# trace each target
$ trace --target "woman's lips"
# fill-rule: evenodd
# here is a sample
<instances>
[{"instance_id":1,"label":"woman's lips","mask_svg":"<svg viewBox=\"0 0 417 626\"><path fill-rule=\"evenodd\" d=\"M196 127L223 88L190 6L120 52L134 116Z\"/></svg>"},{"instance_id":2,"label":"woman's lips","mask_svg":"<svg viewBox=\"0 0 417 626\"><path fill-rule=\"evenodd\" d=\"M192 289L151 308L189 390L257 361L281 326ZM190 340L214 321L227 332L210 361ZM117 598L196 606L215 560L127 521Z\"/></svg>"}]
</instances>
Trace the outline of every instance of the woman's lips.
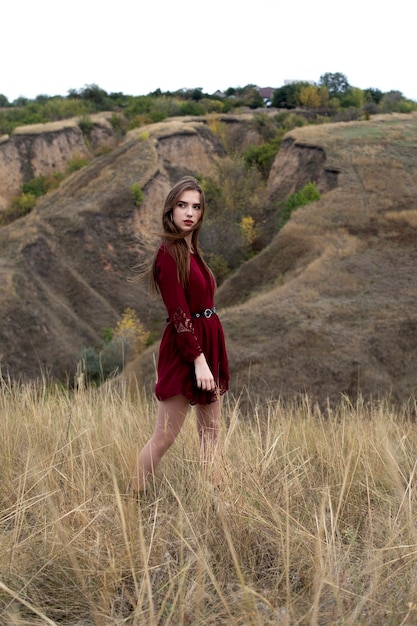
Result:
<instances>
[{"instance_id":1,"label":"woman's lips","mask_svg":"<svg viewBox=\"0 0 417 626\"><path fill-rule=\"evenodd\" d=\"M188 226L192 226L193 224L194 223L190 220L184 220L184 224Z\"/></svg>"}]
</instances>

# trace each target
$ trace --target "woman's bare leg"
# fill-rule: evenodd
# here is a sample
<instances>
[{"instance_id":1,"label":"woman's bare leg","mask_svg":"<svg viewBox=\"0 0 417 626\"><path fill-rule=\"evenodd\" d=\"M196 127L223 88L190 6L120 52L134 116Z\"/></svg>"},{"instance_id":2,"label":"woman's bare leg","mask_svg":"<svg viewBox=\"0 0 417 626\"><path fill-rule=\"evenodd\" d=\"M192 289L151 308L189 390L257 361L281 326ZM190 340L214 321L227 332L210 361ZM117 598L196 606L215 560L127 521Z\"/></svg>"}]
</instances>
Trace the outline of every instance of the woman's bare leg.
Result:
<instances>
[{"instance_id":1,"label":"woman's bare leg","mask_svg":"<svg viewBox=\"0 0 417 626\"><path fill-rule=\"evenodd\" d=\"M219 450L220 421L222 402L222 396L216 402L206 405L196 405L197 419L197 425L200 443L200 460L203 473L206 478L214 485L220 484L220 472L217 463Z\"/></svg>"},{"instance_id":2,"label":"woman's bare leg","mask_svg":"<svg viewBox=\"0 0 417 626\"><path fill-rule=\"evenodd\" d=\"M174 442L182 427L189 407L189 402L183 395L178 395L159 403L157 419L154 431L151 437L139 453L134 473L130 484L132 492L139 492L145 490L147 481L152 477L163 456Z\"/></svg>"}]
</instances>

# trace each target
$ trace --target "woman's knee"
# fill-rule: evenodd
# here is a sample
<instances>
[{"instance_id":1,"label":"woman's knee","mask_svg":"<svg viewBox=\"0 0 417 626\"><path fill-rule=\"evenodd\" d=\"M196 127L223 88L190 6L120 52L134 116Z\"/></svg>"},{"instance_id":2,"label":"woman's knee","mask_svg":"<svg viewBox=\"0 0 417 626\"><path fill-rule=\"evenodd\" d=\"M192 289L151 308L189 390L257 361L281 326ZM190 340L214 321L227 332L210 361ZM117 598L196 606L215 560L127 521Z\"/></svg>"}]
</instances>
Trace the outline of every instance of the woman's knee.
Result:
<instances>
[{"instance_id":1,"label":"woman's knee","mask_svg":"<svg viewBox=\"0 0 417 626\"><path fill-rule=\"evenodd\" d=\"M162 432L157 430L152 436L151 441L152 454L160 457L171 447L175 440L175 436L167 430Z\"/></svg>"},{"instance_id":2,"label":"woman's knee","mask_svg":"<svg viewBox=\"0 0 417 626\"><path fill-rule=\"evenodd\" d=\"M206 406L208 405L197 406L197 420L199 429L208 431L212 430L216 430L219 428L220 420L220 407L216 404Z\"/></svg>"}]
</instances>

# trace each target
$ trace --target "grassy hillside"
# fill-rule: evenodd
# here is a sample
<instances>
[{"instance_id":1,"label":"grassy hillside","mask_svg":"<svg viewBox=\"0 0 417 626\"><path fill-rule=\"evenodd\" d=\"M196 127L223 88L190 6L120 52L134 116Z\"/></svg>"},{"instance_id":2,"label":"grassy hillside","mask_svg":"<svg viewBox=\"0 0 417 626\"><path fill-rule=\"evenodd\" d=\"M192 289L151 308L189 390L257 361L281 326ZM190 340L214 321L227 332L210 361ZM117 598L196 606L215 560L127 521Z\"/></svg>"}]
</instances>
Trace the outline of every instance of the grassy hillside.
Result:
<instances>
[{"instance_id":1,"label":"grassy hillside","mask_svg":"<svg viewBox=\"0 0 417 626\"><path fill-rule=\"evenodd\" d=\"M417 372L416 343L417 318L415 308L417 297L416 265L417 185L417 135L416 116L407 118L391 116L378 119L366 124L354 123L301 128L289 133L272 169L268 186L270 195L279 202L305 183L308 176L317 181L318 188L327 188L329 172L337 176L337 184L323 193L319 201L294 211L288 222L267 248L237 271L219 291L217 300L228 333L229 343L240 382L248 379L256 387L292 395L303 390L316 399L330 397L337 402L343 392L354 398L359 391L368 397L384 396L402 402L416 391ZM318 148L324 156L317 159Z\"/></svg>"},{"instance_id":2,"label":"grassy hillside","mask_svg":"<svg viewBox=\"0 0 417 626\"><path fill-rule=\"evenodd\" d=\"M59 188L43 196L30 214L0 229L2 296L0 300L0 347L2 371L17 379L33 380L43 375L72 384L81 355L101 350L104 330L115 327L127 308L133 309L156 343L136 361L129 363L126 375L151 392L155 381L154 364L165 316L160 300L150 300L144 285L135 282L140 268L151 258L163 200L170 185L185 173L201 176L210 202L201 240L208 259L223 280L217 295L217 306L226 332L235 395L248 384L259 395L292 398L307 393L313 402L338 404L341 397L387 398L400 404L415 395L417 375L417 295L415 230L417 209L417 114L380 116L364 121L292 128L285 135L266 180L254 164L248 171L246 161L232 156L244 154L249 142L263 149L266 135L281 136L274 117L249 115L174 119L131 131L123 143L64 180ZM322 195L318 201L293 211L278 233L288 198L311 181ZM131 189L141 190L140 204ZM108 369L123 366L121 358Z\"/></svg>"},{"instance_id":3,"label":"grassy hillside","mask_svg":"<svg viewBox=\"0 0 417 626\"><path fill-rule=\"evenodd\" d=\"M179 119L131 132L125 143L66 180L59 189L45 197L30 215L1 229L1 287L0 470L0 623L5 626L111 626L204 625L260 626L292 624L369 626L417 624L415 578L417 563L416 484L417 278L417 128L415 115L392 115L361 122L300 128L287 133L266 185L269 219L276 224L286 198L313 179L322 194L319 201L297 210L263 250L242 265L220 287L216 300L226 333L233 383L225 403L220 464L225 484L218 494L200 479L194 416L190 414L183 433L161 465L151 493L139 504L125 494L137 451L154 427L155 399L143 393L154 386L157 342L127 368L126 375L140 388L135 397L120 380L87 390L75 362L83 346L99 344L102 328L114 326L126 306L132 306L147 327L164 326L164 309L133 281L138 261L144 261L162 199L176 176L195 169L214 180L219 159L225 158L220 135L205 123ZM75 390L66 385L18 383L19 376L64 375L76 372ZM130 190L134 184L145 190L142 204L136 206ZM223 229L221 246L230 251L229 231ZM5 376L5 366L15 373L13 382Z\"/></svg>"},{"instance_id":4,"label":"grassy hillside","mask_svg":"<svg viewBox=\"0 0 417 626\"><path fill-rule=\"evenodd\" d=\"M304 398L298 405L268 401L250 406L250 412L244 413L238 400L230 396L224 410L222 470L225 487L216 495L200 480L196 432L191 414L183 432L162 464L151 493L139 504L125 495L136 452L152 429L155 411L154 401L132 400L121 388L81 389L73 393L44 386L9 386L3 381L0 391L2 455L0 493L0 623L5 626L61 625L65 626L158 625L195 626L292 624L369 626L414 624L416 619L416 462L417 432L414 403L394 412L387 404L342 403L337 412L323 411Z\"/></svg>"},{"instance_id":5,"label":"grassy hillside","mask_svg":"<svg viewBox=\"0 0 417 626\"><path fill-rule=\"evenodd\" d=\"M285 199L312 180L321 192L320 200L293 211L289 220L261 252L243 264L220 287L216 300L226 334L232 373L232 391L237 394L248 384L259 395L291 398L307 393L311 399L324 405L330 400L335 406L345 394L354 401L359 393L368 398L387 398L400 404L416 394L417 374L417 276L415 270L417 263L416 231L417 217L417 116L392 116L377 117L371 121L311 126L291 130L285 137L271 170L267 187L269 199L278 214L285 205ZM154 382L153 364L158 349L154 346L126 369L126 374L152 389Z\"/></svg>"}]
</instances>

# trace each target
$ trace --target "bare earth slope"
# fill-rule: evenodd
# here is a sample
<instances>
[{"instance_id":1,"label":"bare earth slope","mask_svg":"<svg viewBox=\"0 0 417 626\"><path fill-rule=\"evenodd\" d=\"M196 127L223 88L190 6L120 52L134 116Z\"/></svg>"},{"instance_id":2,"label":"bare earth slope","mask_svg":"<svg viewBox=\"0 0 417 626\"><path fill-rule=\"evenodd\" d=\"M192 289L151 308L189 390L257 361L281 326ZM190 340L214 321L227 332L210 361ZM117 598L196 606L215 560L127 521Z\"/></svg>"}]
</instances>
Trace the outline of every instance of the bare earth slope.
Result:
<instances>
[{"instance_id":1,"label":"bare earth slope","mask_svg":"<svg viewBox=\"0 0 417 626\"><path fill-rule=\"evenodd\" d=\"M325 182L329 171L337 174L337 187L325 194L319 202L298 210L268 248L233 277L218 295L219 306L230 306L224 315L234 372L241 382L250 381L256 389L263 387L276 393L291 394L304 390L313 397L339 399L342 393L355 398L359 390L366 396L390 395L402 401L417 390L417 119L392 116L367 123L353 123L304 128L290 133L284 148L278 156L271 176L270 192L278 197L292 191L289 181L299 181L299 160L305 146L319 146L325 153L325 162L310 174Z\"/></svg>"},{"instance_id":2,"label":"bare earth slope","mask_svg":"<svg viewBox=\"0 0 417 626\"><path fill-rule=\"evenodd\" d=\"M40 124L22 126L15 129L11 136L5 135L0 137L0 213L7 208L13 197L19 194L23 183L32 178L65 171L69 159L90 156L94 150L104 146L110 147L115 145L116 138L110 121L111 113L98 113L90 116L91 126L88 136L84 136L77 118Z\"/></svg>"},{"instance_id":3,"label":"bare earth slope","mask_svg":"<svg viewBox=\"0 0 417 626\"><path fill-rule=\"evenodd\" d=\"M324 193L320 201L298 210L269 246L232 276L219 290L217 302L228 339L233 391L237 394L246 384L256 392L268 396L307 394L318 401L338 402L343 394L355 400L360 392L366 397L389 397L402 402L417 390L417 116L388 116L365 122L305 127L289 133L276 159L269 181L269 191L272 198L283 199L310 180L315 180ZM141 381L154 382L149 354L134 367Z\"/></svg>"},{"instance_id":4,"label":"bare earth slope","mask_svg":"<svg viewBox=\"0 0 417 626\"><path fill-rule=\"evenodd\" d=\"M319 401L337 401L343 393L355 399L360 390L366 397L388 395L402 402L415 392L417 380L417 117L392 115L368 121L304 127L288 133L276 160L267 185L271 199L281 200L313 179L323 192L321 201L297 210L267 248L237 271L218 291L217 302L227 337L232 377L232 391L238 393L245 384L259 394L292 396L305 392ZM150 301L142 286L130 282L137 264L149 256L145 248L153 229L158 228L161 203L169 185L184 173L210 174L217 159L223 156L221 147L204 122L175 120L132 132L124 144L66 181L56 193L47 196L31 215L0 230L0 359L2 371L15 377L36 378L42 370L62 378L72 375L81 349L99 341L102 327L113 326L126 306L134 307L145 326L161 331L165 314L160 303ZM157 343L126 369L126 374L151 390L155 382L154 363ZM135 207L130 191L133 183L140 184L146 195L141 207Z\"/></svg>"},{"instance_id":5,"label":"bare earth slope","mask_svg":"<svg viewBox=\"0 0 417 626\"><path fill-rule=\"evenodd\" d=\"M150 302L142 287L131 282L137 275L137 266L147 257L145 244L151 237L151 230L159 231L161 204L170 186L181 174L196 171L207 175L211 172L216 155L223 153L221 147L203 124L187 121L153 125L131 133L124 144L110 153L95 160L86 168L65 181L57 191L45 197L30 215L0 229L0 360L2 373L16 378L33 379L43 374L64 379L72 376L82 349L100 343L102 328L114 326L127 306L134 308L145 325L159 330L163 325L164 316L161 304ZM145 198L140 208L136 207L130 189L137 182L145 192Z\"/></svg>"}]
</instances>

